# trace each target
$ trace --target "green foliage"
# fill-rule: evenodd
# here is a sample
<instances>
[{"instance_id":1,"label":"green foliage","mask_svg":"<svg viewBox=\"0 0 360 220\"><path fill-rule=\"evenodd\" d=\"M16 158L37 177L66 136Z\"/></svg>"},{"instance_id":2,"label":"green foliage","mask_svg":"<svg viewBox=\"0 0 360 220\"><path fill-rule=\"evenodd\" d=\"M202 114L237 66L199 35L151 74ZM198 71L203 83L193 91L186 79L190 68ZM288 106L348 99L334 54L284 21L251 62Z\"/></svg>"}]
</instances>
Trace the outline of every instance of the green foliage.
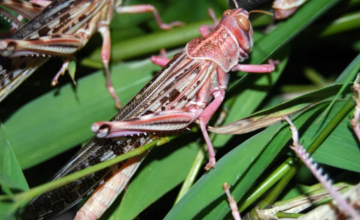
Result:
<instances>
[{"instance_id":1,"label":"green foliage","mask_svg":"<svg viewBox=\"0 0 360 220\"><path fill-rule=\"evenodd\" d=\"M226 115L224 125L244 118L266 116L276 117L285 112L297 113L291 117L300 131L300 139L314 154L314 160L331 168L331 176L335 177L342 173L354 172L349 175L340 176L339 182L358 182L360 169L359 160L360 156L359 143L348 122L353 113L353 108L351 84L360 66L360 56L357 49L360 42L351 36L359 36L359 1L315 0L309 1L290 18L276 23L263 15L250 15L254 24L264 26L254 27L254 47L248 63L259 64L270 58L280 60L280 64L274 73L266 75L231 73L229 87L222 110ZM167 139L161 139L160 146L152 150L142 164L127 189L105 214L103 219L160 219L227 219L230 210L222 188L224 181L232 185L231 192L242 210L248 212L262 200L263 204L276 199L280 195L304 196L304 192L296 192L295 184L312 185L317 183L300 175L291 181L283 181L295 168L291 165L296 161L289 147L291 134L286 123L278 122L265 129L245 135L213 135L213 142L217 151L217 164L215 168L205 173L201 170L207 161L194 161L197 154L203 150L203 139L199 131L188 132L172 139L166 145ZM71 63L70 77L61 77L59 86L50 89L51 76L58 71L59 61L53 59L40 69L0 104L0 162L0 184L4 195L0 195L0 219L12 219L13 211L30 199L103 167L115 163L153 147L156 143L136 151L51 183L44 184L71 156L63 153L84 143L93 136L90 127L93 122L107 120L118 112L106 89L100 56L101 38L96 34ZM125 3L131 5L148 3L155 4L165 22L177 20L185 21L187 25L163 32L156 26L151 13L140 15L115 15L111 24L112 46L111 74L115 89L123 104L130 100L151 78L160 68L150 62L149 56L155 54L162 48L176 49L168 55L172 56L190 40L199 36L198 26L212 23L207 14L207 8L212 7L218 16L227 8L226 0L208 1L172 0L154 1L133 0ZM174 205L180 183L188 176L197 176L195 183L185 195ZM316 80L316 86L312 85L302 72L320 75ZM293 88L291 94L283 92L285 86ZM273 192L275 196L266 199L267 192ZM76 71L76 87L71 83ZM289 95L297 95L297 98L283 99ZM284 189L275 193L273 186ZM310 75L310 81L314 79L314 75ZM298 111L312 104L304 110Z\"/></svg>"},{"instance_id":2,"label":"green foliage","mask_svg":"<svg viewBox=\"0 0 360 220\"><path fill-rule=\"evenodd\" d=\"M1 142L0 155L1 155L0 162L0 181L3 191L7 194L12 194L9 188L13 189L24 190L29 190L29 187L27 183L17 160L14 154L11 146L6 134L5 126L2 124L0 124L0 138Z\"/></svg>"}]
</instances>

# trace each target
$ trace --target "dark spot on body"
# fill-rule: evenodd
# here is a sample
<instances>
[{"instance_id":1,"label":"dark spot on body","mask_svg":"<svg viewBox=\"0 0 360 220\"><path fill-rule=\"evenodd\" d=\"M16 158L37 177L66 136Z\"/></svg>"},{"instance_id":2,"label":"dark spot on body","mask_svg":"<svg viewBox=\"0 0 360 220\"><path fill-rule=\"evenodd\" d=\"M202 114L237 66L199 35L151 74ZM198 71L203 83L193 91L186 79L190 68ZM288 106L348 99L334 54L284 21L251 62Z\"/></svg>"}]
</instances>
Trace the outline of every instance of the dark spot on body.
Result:
<instances>
[{"instance_id":1,"label":"dark spot on body","mask_svg":"<svg viewBox=\"0 0 360 220\"><path fill-rule=\"evenodd\" d=\"M63 29L63 33L67 32L69 30L69 26L68 26Z\"/></svg>"},{"instance_id":2,"label":"dark spot on body","mask_svg":"<svg viewBox=\"0 0 360 220\"><path fill-rule=\"evenodd\" d=\"M86 18L88 16L85 15L83 15L79 17L78 21L80 22Z\"/></svg>"},{"instance_id":3,"label":"dark spot on body","mask_svg":"<svg viewBox=\"0 0 360 220\"><path fill-rule=\"evenodd\" d=\"M38 4L34 3L31 3L31 6L35 8L42 8L42 6ZM20 2L22 1L18 1L16 2Z\"/></svg>"},{"instance_id":4,"label":"dark spot on body","mask_svg":"<svg viewBox=\"0 0 360 220\"><path fill-rule=\"evenodd\" d=\"M153 112L154 111L148 110L143 114L146 115L153 114Z\"/></svg>"},{"instance_id":5,"label":"dark spot on body","mask_svg":"<svg viewBox=\"0 0 360 220\"><path fill-rule=\"evenodd\" d=\"M170 102L174 101L180 94L180 92L176 89L172 90L170 93L170 97L169 98Z\"/></svg>"},{"instance_id":6,"label":"dark spot on body","mask_svg":"<svg viewBox=\"0 0 360 220\"><path fill-rule=\"evenodd\" d=\"M47 36L51 29L50 28L46 26L46 27L43 28L38 31L39 38L40 37Z\"/></svg>"},{"instance_id":7,"label":"dark spot on body","mask_svg":"<svg viewBox=\"0 0 360 220\"><path fill-rule=\"evenodd\" d=\"M61 17L60 18L60 24L64 24L67 23L71 16L68 12L67 14L66 14Z\"/></svg>"},{"instance_id":8,"label":"dark spot on body","mask_svg":"<svg viewBox=\"0 0 360 220\"><path fill-rule=\"evenodd\" d=\"M180 102L185 101L188 99L186 98L188 97L184 96L178 100L178 103L182 103Z\"/></svg>"},{"instance_id":9,"label":"dark spot on body","mask_svg":"<svg viewBox=\"0 0 360 220\"><path fill-rule=\"evenodd\" d=\"M161 100L160 98L160 103L163 104L170 98L166 96L164 96Z\"/></svg>"}]
</instances>

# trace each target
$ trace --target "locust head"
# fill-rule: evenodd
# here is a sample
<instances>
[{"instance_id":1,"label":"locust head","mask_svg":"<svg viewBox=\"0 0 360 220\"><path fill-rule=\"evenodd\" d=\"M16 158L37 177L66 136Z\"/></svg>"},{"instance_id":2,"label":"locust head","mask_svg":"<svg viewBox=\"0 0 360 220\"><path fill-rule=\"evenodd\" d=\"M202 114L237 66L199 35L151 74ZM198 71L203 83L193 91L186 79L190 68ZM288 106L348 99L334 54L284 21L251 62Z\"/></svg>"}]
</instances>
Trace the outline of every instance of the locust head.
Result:
<instances>
[{"instance_id":1,"label":"locust head","mask_svg":"<svg viewBox=\"0 0 360 220\"><path fill-rule=\"evenodd\" d=\"M239 8L237 8L233 10L228 9L223 13L223 17L220 23L221 24L227 27L230 32L236 37L238 43L242 50L244 50L248 54L251 50L253 46L253 29L249 20L249 11L248 13L245 9Z\"/></svg>"}]
</instances>

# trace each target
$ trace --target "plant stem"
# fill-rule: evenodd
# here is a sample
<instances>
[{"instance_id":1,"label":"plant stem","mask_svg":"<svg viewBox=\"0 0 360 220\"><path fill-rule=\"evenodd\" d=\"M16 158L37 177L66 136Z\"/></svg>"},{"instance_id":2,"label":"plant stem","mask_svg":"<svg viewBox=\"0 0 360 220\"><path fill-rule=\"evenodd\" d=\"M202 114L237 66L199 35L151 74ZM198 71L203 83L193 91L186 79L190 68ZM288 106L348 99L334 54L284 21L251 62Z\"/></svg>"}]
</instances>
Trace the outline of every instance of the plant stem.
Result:
<instances>
[{"instance_id":1,"label":"plant stem","mask_svg":"<svg viewBox=\"0 0 360 220\"><path fill-rule=\"evenodd\" d=\"M273 190L269 193L267 197L258 204L259 209L264 209L271 204L275 203L274 202L283 190L288 184L288 183L291 179L296 173L298 169L300 163L296 163L296 165L292 167L289 168L289 169L281 179L276 185Z\"/></svg>"},{"instance_id":2,"label":"plant stem","mask_svg":"<svg viewBox=\"0 0 360 220\"><path fill-rule=\"evenodd\" d=\"M291 168L293 163L292 158L289 158L283 163L270 175L257 187L251 195L247 197L247 198L244 202L240 204L239 209L240 213L241 212L243 211L253 203L262 195L281 179Z\"/></svg>"},{"instance_id":3,"label":"plant stem","mask_svg":"<svg viewBox=\"0 0 360 220\"><path fill-rule=\"evenodd\" d=\"M320 133L307 149L307 150L309 154L313 154L316 150L330 134L343 119L355 106L355 103L352 97L350 97L338 113L331 120L327 125Z\"/></svg>"},{"instance_id":4,"label":"plant stem","mask_svg":"<svg viewBox=\"0 0 360 220\"><path fill-rule=\"evenodd\" d=\"M140 147L125 154L119 156L110 160L103 162L80 171L69 175L64 177L42 185L33 188L29 191L17 194L13 196L4 196L0 197L1 200L7 199L11 199L15 200L18 205L20 205L27 202L35 197L65 185L74 181L97 171L118 163L125 160L135 156L140 155L145 152L149 150L155 146L159 146L165 144L176 137L163 137L148 144Z\"/></svg>"},{"instance_id":5,"label":"plant stem","mask_svg":"<svg viewBox=\"0 0 360 220\"><path fill-rule=\"evenodd\" d=\"M196 176L197 176L202 166L203 162L205 158L205 153L204 146L200 146L202 147L199 147L198 152L189 171L187 176L186 177L178 194L174 204L176 204L189 190L193 184L195 180Z\"/></svg>"},{"instance_id":6,"label":"plant stem","mask_svg":"<svg viewBox=\"0 0 360 220\"><path fill-rule=\"evenodd\" d=\"M350 111L354 108L355 104L351 96L344 105L331 121L327 125L319 134L311 144L307 150L309 154L313 154L316 150L325 140L336 127ZM272 204L286 186L291 179L296 173L301 163L297 162L284 176L269 195L265 199L259 203L259 208L262 209ZM276 170L269 176L273 176L277 175ZM280 166L286 166L285 162ZM264 187L262 184L260 187ZM272 186L266 186L269 188Z\"/></svg>"}]
</instances>

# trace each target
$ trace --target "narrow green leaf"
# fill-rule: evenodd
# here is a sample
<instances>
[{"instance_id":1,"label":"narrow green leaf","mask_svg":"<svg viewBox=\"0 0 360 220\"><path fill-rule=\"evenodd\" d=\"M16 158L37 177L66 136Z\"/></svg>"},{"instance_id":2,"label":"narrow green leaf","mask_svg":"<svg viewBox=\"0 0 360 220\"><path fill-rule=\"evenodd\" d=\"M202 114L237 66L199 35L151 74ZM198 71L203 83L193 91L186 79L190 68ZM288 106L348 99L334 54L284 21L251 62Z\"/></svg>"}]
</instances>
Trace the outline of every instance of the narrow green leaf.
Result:
<instances>
[{"instance_id":1,"label":"narrow green leaf","mask_svg":"<svg viewBox=\"0 0 360 220\"><path fill-rule=\"evenodd\" d=\"M360 172L360 163L359 165L360 152L359 143L356 137L355 137L349 121L350 117L352 117L353 112L350 112L348 116L344 118L341 122L327 138L315 152L312 156L318 163L326 164L332 166L357 172ZM321 124L312 122L302 133L300 137L301 143L304 143L305 148L311 143L312 143L316 135L320 128ZM332 109L329 113L324 123L327 124L338 112L342 106L340 105L344 102L336 102Z\"/></svg>"},{"instance_id":2,"label":"narrow green leaf","mask_svg":"<svg viewBox=\"0 0 360 220\"><path fill-rule=\"evenodd\" d=\"M346 68L340 75L336 80L334 83L341 83L345 84L349 83L354 79L356 74L360 67L360 54L358 54L354 59Z\"/></svg>"},{"instance_id":3,"label":"narrow green leaf","mask_svg":"<svg viewBox=\"0 0 360 220\"><path fill-rule=\"evenodd\" d=\"M236 200L239 201L249 188L256 180L286 144L291 136L289 129L282 129L277 135L272 139L270 136L262 137L263 132L273 129L280 129L282 124L276 124L248 140L229 153L220 160L216 168L206 175L201 178L188 193L174 207L168 214L166 219L190 219L196 216L200 218L211 219L221 219L230 211L225 196L222 199L218 198L223 193L220 191L222 182L227 182L233 186L231 191ZM298 128L310 121L313 122L313 116L321 114L321 110L329 104L321 104L312 108L301 115L295 120L295 124ZM257 152L258 141L262 141L266 146L259 156L255 156ZM254 155L249 155L245 153L240 153L240 149L246 150L248 148L254 150ZM241 161L245 160L252 158L252 164L237 164ZM338 104L336 103L334 107L334 112L342 107L343 101ZM232 161L232 157L236 157L238 161ZM208 192L216 191L218 193L206 193L204 190ZM243 167L249 167L245 172ZM320 151L323 145L317 150ZM336 149L339 150L339 144ZM309 135L305 133L303 136ZM239 180L235 182L235 178Z\"/></svg>"},{"instance_id":4,"label":"narrow green leaf","mask_svg":"<svg viewBox=\"0 0 360 220\"><path fill-rule=\"evenodd\" d=\"M9 202L0 201L0 219L7 220L11 220L15 219L13 215L14 209L15 208L13 203Z\"/></svg>"},{"instance_id":5,"label":"narrow green leaf","mask_svg":"<svg viewBox=\"0 0 360 220\"><path fill-rule=\"evenodd\" d=\"M339 18L335 20L329 25L324 29L322 30L321 35L322 37L340 33L346 31L347 31L358 28L360 25L360 12L358 11L359 12L355 12L344 15Z\"/></svg>"},{"instance_id":6,"label":"narrow green leaf","mask_svg":"<svg viewBox=\"0 0 360 220\"><path fill-rule=\"evenodd\" d=\"M335 102L340 96L344 91L346 87L349 83L353 81L360 67L360 54L358 54L358 55L347 67L336 80L335 83L344 83L342 87L334 98L332 102L328 107L323 113L321 117L317 120L322 120L329 112L333 106Z\"/></svg>"},{"instance_id":7,"label":"narrow green leaf","mask_svg":"<svg viewBox=\"0 0 360 220\"><path fill-rule=\"evenodd\" d=\"M227 205L227 201L225 198L222 188L222 184L226 182L232 185L243 178L248 172L249 167L256 161L259 161L259 157L273 137L280 129L281 125L277 124L252 137L220 159L215 168L200 178L190 190L171 210L165 218L165 220L170 219L192 219L201 211L208 207L205 211L207 212L214 208L213 204L222 201ZM213 219L222 219L215 216L213 216ZM200 214L199 218L204 217Z\"/></svg>"},{"instance_id":8,"label":"narrow green leaf","mask_svg":"<svg viewBox=\"0 0 360 220\"><path fill-rule=\"evenodd\" d=\"M127 189L123 198L116 216L116 219L121 219L123 220L135 218L139 213L166 193L183 181L200 146L196 142L184 147L187 141L183 142L188 138L174 142L173 142L166 146L167 149L160 147L154 150L144 162L143 167L137 176L133 180Z\"/></svg>"},{"instance_id":9,"label":"narrow green leaf","mask_svg":"<svg viewBox=\"0 0 360 220\"><path fill-rule=\"evenodd\" d=\"M0 147L0 161L0 184L4 187L26 191L30 189L20 167L18 162L13 152L12 148L8 139L4 125L0 123ZM9 193L9 191L6 192Z\"/></svg>"},{"instance_id":10,"label":"narrow green leaf","mask_svg":"<svg viewBox=\"0 0 360 220\"><path fill-rule=\"evenodd\" d=\"M74 84L75 86L76 84L75 78L76 68L76 63L75 59L72 59L69 64L68 71L71 78Z\"/></svg>"}]
</instances>

